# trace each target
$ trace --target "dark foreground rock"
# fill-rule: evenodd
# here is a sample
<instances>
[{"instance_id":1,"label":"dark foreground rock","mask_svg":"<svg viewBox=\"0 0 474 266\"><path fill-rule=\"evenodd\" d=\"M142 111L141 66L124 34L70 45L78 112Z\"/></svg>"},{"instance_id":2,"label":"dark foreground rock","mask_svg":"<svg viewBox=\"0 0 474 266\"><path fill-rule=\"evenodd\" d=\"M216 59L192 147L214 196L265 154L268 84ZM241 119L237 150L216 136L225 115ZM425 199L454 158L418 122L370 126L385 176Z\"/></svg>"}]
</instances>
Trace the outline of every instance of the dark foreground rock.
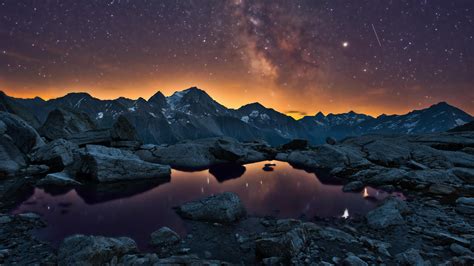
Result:
<instances>
[{"instance_id":1,"label":"dark foreground rock","mask_svg":"<svg viewBox=\"0 0 474 266\"><path fill-rule=\"evenodd\" d=\"M81 156L82 163L79 175L99 182L110 182L128 180L160 178L167 178L171 175L171 170L169 166L146 162L141 160L139 157L128 151L96 145L87 145Z\"/></svg>"},{"instance_id":2,"label":"dark foreground rock","mask_svg":"<svg viewBox=\"0 0 474 266\"><path fill-rule=\"evenodd\" d=\"M0 265L55 265L56 259L55 250L47 243L42 242L31 236L31 231L45 226L44 222L42 222L38 215L29 213L21 215L14 215L0 214Z\"/></svg>"},{"instance_id":3,"label":"dark foreground rock","mask_svg":"<svg viewBox=\"0 0 474 266\"><path fill-rule=\"evenodd\" d=\"M131 239L126 237L114 238L108 238L100 236L93 236L75 235L65 239L61 245L58 252L58 265L103 265L111 262L114 257L122 256L131 253L136 253L138 250L136 243Z\"/></svg>"},{"instance_id":4,"label":"dark foreground rock","mask_svg":"<svg viewBox=\"0 0 474 266\"><path fill-rule=\"evenodd\" d=\"M323 145L302 151L291 151L279 153L276 158L306 168L323 168L328 170L335 176L361 182L368 185L377 186L385 186L390 185L409 190L428 191L433 194L444 196L453 195L463 190L472 194L472 188L474 172L474 154L468 152L474 148L474 132L459 132L457 133L444 133L420 135L370 135L346 139L334 145Z\"/></svg>"},{"instance_id":5,"label":"dark foreground rock","mask_svg":"<svg viewBox=\"0 0 474 266\"><path fill-rule=\"evenodd\" d=\"M152 233L150 237L151 237L150 244L155 247L167 247L175 245L181 241L181 239L179 235L168 227L163 227L158 230Z\"/></svg>"},{"instance_id":6,"label":"dark foreground rock","mask_svg":"<svg viewBox=\"0 0 474 266\"><path fill-rule=\"evenodd\" d=\"M56 173L52 173L47 175L36 183L37 186L76 186L81 185L81 183L77 181L67 173L65 172L58 172Z\"/></svg>"},{"instance_id":7,"label":"dark foreground rock","mask_svg":"<svg viewBox=\"0 0 474 266\"><path fill-rule=\"evenodd\" d=\"M37 164L45 164L49 166L53 170L63 170L67 166L71 165L74 161L74 153L79 147L75 144L71 142L67 141L63 139L58 139L50 142L34 151L30 156L31 162Z\"/></svg>"},{"instance_id":8,"label":"dark foreground rock","mask_svg":"<svg viewBox=\"0 0 474 266\"><path fill-rule=\"evenodd\" d=\"M149 162L164 164L169 165L175 168L188 169L205 169L211 166L229 162L242 164L261 161L272 158L267 151L271 149L267 145L258 143L241 143L231 138L225 138L213 138L182 142L172 145L165 146L147 145L143 146L136 154L142 159Z\"/></svg>"},{"instance_id":9,"label":"dark foreground rock","mask_svg":"<svg viewBox=\"0 0 474 266\"><path fill-rule=\"evenodd\" d=\"M229 192L226 192L221 194L216 195L196 201L190 202L177 207L178 214L184 218L194 220L223 223L232 223L245 216L246 212L242 203L237 195Z\"/></svg>"},{"instance_id":10,"label":"dark foreground rock","mask_svg":"<svg viewBox=\"0 0 474 266\"><path fill-rule=\"evenodd\" d=\"M399 225L404 223L404 220L401 214L401 210L403 213L403 207L400 207L405 204L403 201L395 199L386 200L382 205L371 211L366 215L367 222L370 227L376 229L384 229L390 226Z\"/></svg>"},{"instance_id":11,"label":"dark foreground rock","mask_svg":"<svg viewBox=\"0 0 474 266\"><path fill-rule=\"evenodd\" d=\"M151 253L143 253L137 250L132 240L87 236L82 236L70 242L66 240L59 252L34 238L28 231L38 228L41 223L37 215L0 215L0 264L73 264L77 261L84 265L105 264L116 265L185 264L198 265L231 263L235 264L338 265L473 265L474 237L472 172L474 168L474 133L465 132L412 136L367 136L347 139L338 143L300 150L285 151L278 154L278 158L295 164L313 168L327 168L332 175L349 180L346 190L359 190L362 185L369 185L402 192L406 200L390 198L362 217L349 207L347 219L304 217L300 220L268 217L248 217L236 194L226 193L184 204L176 209L184 219L186 235L179 236L170 229L161 229L154 233L150 232L155 247ZM208 139L194 144L189 142L171 146L143 146L137 154L156 161L168 160L186 166L202 166L219 162L238 162L273 155L272 151L259 143L247 144L238 143L228 140ZM110 148L90 146L78 152L84 160L79 160L83 173L109 180L121 180L130 173L140 172L144 165L150 166L131 152ZM9 178L8 184L22 183L35 178ZM179 157L185 155L191 157L197 154L197 158L189 164ZM16 142L8 139L24 155ZM123 194L123 186L116 190ZM91 156L91 162L83 156ZM16 193L8 193L9 199ZM22 158L28 163L28 156Z\"/></svg>"},{"instance_id":12,"label":"dark foreground rock","mask_svg":"<svg viewBox=\"0 0 474 266\"><path fill-rule=\"evenodd\" d=\"M18 116L4 112L0 112L0 178L5 177L18 175L21 169L26 167L28 164L27 154L44 145L44 142L34 128L29 125Z\"/></svg>"}]
</instances>

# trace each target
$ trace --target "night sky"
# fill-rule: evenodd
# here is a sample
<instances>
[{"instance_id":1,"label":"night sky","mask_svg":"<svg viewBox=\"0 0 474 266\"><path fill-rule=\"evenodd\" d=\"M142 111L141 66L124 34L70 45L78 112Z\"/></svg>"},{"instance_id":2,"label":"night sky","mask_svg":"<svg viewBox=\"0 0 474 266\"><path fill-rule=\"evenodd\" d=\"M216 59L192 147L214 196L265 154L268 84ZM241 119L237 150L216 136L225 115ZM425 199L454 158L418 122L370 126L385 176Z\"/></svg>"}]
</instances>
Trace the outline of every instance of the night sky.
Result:
<instances>
[{"instance_id":1,"label":"night sky","mask_svg":"<svg viewBox=\"0 0 474 266\"><path fill-rule=\"evenodd\" d=\"M312 115L319 111L340 113L351 110L376 115L383 113L403 113L413 109L419 109L440 101L446 101L474 115L474 0L418 0L402 1L390 0L262 1L186 0L182 1L122 0L95 1L91 0L0 0L0 89L13 96L26 97L40 96L47 99L75 91L86 91L99 98L108 99L124 96L132 98L149 97L159 90L167 95L194 85L206 90L212 97L226 106L235 108L247 103L258 101L267 106L296 117L306 114Z\"/></svg>"}]
</instances>

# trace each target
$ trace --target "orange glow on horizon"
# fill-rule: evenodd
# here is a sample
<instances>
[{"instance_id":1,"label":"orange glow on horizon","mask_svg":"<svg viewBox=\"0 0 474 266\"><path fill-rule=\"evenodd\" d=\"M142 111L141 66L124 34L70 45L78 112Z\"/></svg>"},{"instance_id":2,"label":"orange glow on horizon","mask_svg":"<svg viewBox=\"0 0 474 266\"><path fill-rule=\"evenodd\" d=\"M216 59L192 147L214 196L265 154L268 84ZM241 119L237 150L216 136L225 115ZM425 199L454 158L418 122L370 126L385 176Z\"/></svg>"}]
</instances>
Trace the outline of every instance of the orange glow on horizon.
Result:
<instances>
[{"instance_id":1,"label":"orange glow on horizon","mask_svg":"<svg viewBox=\"0 0 474 266\"><path fill-rule=\"evenodd\" d=\"M69 93L85 92L96 98L104 100L116 99L122 97L133 99L143 98L147 100L160 90L166 96L170 96L176 91L183 90L195 86L205 91L215 100L228 108L236 109L247 104L258 102L268 108L272 108L279 112L283 113L298 120L305 116L313 116L319 112L323 112L326 115L330 113L338 114L352 111L369 115L376 117L382 114L404 114L416 109L422 109L436 103L435 101L419 104L415 107L405 106L388 107L382 103L378 105L365 104L361 104L347 100L342 100L335 102L322 102L326 100L320 98L312 99L308 97L303 97L297 100L286 93L276 88L269 93L267 88L259 87L255 87L251 90L246 89L245 85L234 82L209 82L205 81L195 82L152 82L127 86L120 86L109 88L102 88L91 86L92 88L86 89L85 86L73 86L66 88L48 87L37 89L31 89L25 86L20 90L7 87L0 83L0 90L5 92L8 96L19 98L30 98L39 97L45 100L61 97ZM466 113L473 110L465 109Z\"/></svg>"}]
</instances>

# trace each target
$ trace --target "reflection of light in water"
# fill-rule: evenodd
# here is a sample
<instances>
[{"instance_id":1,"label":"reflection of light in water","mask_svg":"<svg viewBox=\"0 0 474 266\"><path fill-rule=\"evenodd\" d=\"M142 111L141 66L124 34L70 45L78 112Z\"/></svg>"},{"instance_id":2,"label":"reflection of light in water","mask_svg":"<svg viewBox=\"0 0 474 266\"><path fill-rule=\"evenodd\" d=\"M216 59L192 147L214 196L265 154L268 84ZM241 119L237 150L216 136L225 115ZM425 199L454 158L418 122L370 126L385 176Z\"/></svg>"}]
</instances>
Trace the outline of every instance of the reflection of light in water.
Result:
<instances>
[{"instance_id":1,"label":"reflection of light in water","mask_svg":"<svg viewBox=\"0 0 474 266\"><path fill-rule=\"evenodd\" d=\"M347 219L349 216L349 212L347 208L344 210L344 211L343 215L341 217L345 219Z\"/></svg>"},{"instance_id":2,"label":"reflection of light in water","mask_svg":"<svg viewBox=\"0 0 474 266\"><path fill-rule=\"evenodd\" d=\"M369 195L367 187L364 188L363 197L366 198L364 197L368 197L371 195Z\"/></svg>"},{"instance_id":3,"label":"reflection of light in water","mask_svg":"<svg viewBox=\"0 0 474 266\"><path fill-rule=\"evenodd\" d=\"M40 212L51 227L40 232L45 239L60 242L67 236L78 233L87 234L100 234L109 236L124 235L132 237L143 247L147 247L150 232L161 226L167 226L180 233L187 233L186 225L171 207L226 191L237 193L250 214L259 217L270 215L280 218L298 218L302 215L309 217L340 217L344 219L351 218L352 213L364 214L374 207L378 198L368 201L365 197L375 195L375 190L369 187L363 190L363 197L358 193L343 193L340 185L329 182L324 184L313 174L300 169L295 169L286 163L279 163L274 172L265 172L261 169L267 161L254 164L245 165L246 171L241 177L220 182L207 170L195 172L184 172L173 170L170 182L144 188L139 185L135 188L130 184L131 191L117 198L115 189L98 187L91 190L73 190L62 195L52 196L40 189L35 189L35 194L29 200L36 198L39 202L35 205L24 204L13 212L35 211ZM56 207L57 202L71 202L67 213L58 212L67 208ZM146 217L147 222L136 227L136 218ZM116 223L117 217L123 217L121 223ZM93 203L85 203L88 198ZM384 193L380 191L380 196L385 197ZM101 216L101 223L96 219ZM250 183L255 184L250 188Z\"/></svg>"}]
</instances>

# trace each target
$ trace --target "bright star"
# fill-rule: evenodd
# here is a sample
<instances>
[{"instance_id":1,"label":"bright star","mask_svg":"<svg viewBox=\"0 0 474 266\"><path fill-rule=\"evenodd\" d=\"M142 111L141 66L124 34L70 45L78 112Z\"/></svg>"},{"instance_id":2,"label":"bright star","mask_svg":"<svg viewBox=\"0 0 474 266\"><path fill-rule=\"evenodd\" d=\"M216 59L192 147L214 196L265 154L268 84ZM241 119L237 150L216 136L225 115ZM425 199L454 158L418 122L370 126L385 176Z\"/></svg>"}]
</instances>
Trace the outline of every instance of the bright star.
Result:
<instances>
[{"instance_id":1,"label":"bright star","mask_svg":"<svg viewBox=\"0 0 474 266\"><path fill-rule=\"evenodd\" d=\"M342 43L342 46L345 48L349 46L349 43L346 41Z\"/></svg>"}]
</instances>

